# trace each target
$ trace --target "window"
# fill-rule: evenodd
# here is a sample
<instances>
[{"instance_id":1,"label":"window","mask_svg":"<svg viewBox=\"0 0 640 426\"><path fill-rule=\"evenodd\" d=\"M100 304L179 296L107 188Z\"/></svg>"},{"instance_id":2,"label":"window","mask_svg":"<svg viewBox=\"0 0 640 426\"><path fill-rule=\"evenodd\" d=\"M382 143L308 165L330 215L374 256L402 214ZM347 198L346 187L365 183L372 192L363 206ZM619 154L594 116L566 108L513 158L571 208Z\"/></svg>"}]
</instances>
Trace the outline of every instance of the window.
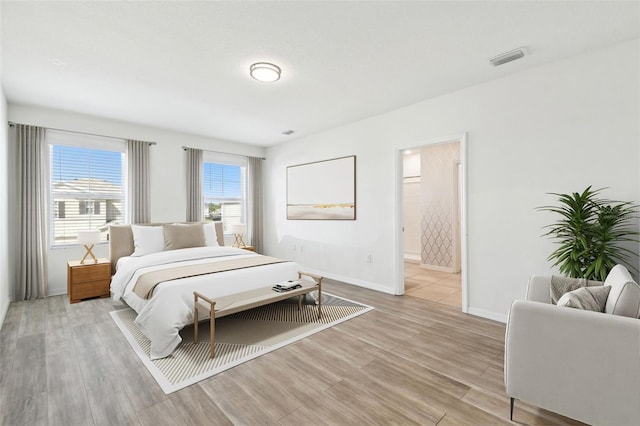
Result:
<instances>
[{"instance_id":1,"label":"window","mask_svg":"<svg viewBox=\"0 0 640 426\"><path fill-rule=\"evenodd\" d=\"M225 233L230 233L230 225L235 224L246 223L246 183L247 159L243 157L205 152L203 164L203 192L204 208L203 217L205 221L223 221Z\"/></svg>"},{"instance_id":2,"label":"window","mask_svg":"<svg viewBox=\"0 0 640 426\"><path fill-rule=\"evenodd\" d=\"M102 241L108 241L108 228L110 224L123 223L125 219L126 181L126 146L124 141L59 131L48 130L47 137L50 149L50 181L51 223L51 246L57 246L77 243L77 234L79 230L100 229Z\"/></svg>"},{"instance_id":3,"label":"window","mask_svg":"<svg viewBox=\"0 0 640 426\"><path fill-rule=\"evenodd\" d=\"M54 211L55 218L61 218L61 219L65 218L65 202L63 201L56 201L55 203L54 201L55 209L55 213Z\"/></svg>"},{"instance_id":4,"label":"window","mask_svg":"<svg viewBox=\"0 0 640 426\"><path fill-rule=\"evenodd\" d=\"M78 214L82 215L89 214L99 215L100 213L100 201L81 201L77 204L79 205L79 210Z\"/></svg>"},{"instance_id":5,"label":"window","mask_svg":"<svg viewBox=\"0 0 640 426\"><path fill-rule=\"evenodd\" d=\"M78 206L79 206L78 213L79 215L83 215L90 214L91 212L89 206L89 202L87 201L79 201Z\"/></svg>"}]
</instances>

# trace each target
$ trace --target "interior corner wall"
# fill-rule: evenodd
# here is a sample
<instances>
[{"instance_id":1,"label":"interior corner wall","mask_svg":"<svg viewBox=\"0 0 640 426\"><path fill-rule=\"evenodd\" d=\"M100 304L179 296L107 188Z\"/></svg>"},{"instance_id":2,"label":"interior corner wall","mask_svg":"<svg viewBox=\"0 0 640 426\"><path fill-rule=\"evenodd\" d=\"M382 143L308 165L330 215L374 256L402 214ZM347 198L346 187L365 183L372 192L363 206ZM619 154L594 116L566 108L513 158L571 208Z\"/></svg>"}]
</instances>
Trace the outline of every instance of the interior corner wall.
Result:
<instances>
[{"instance_id":1,"label":"interior corner wall","mask_svg":"<svg viewBox=\"0 0 640 426\"><path fill-rule=\"evenodd\" d=\"M555 202L548 192L569 192L581 190L590 185L608 188L606 196L638 203L640 196L640 92L639 39L630 41L544 65L377 116L268 148L265 166L265 246L267 254L296 260L303 267L362 286L391 293L395 293L397 264L396 229L396 208L397 150L425 145L429 140L467 133L466 154L468 259L467 270L469 313L504 321L512 300L524 297L529 274L554 272L546 258L554 248L553 243L542 236L543 226L555 219L551 215L536 211L536 207ZM348 155L357 155L357 221L295 221L286 219L286 166Z\"/></svg>"},{"instance_id":2,"label":"interior corner wall","mask_svg":"<svg viewBox=\"0 0 640 426\"><path fill-rule=\"evenodd\" d=\"M11 280L13 269L9 254L9 195L9 150L7 118L7 104L2 87L0 86L0 190L0 328L1 328L9 306L10 301L12 297Z\"/></svg>"},{"instance_id":3,"label":"interior corner wall","mask_svg":"<svg viewBox=\"0 0 640 426\"><path fill-rule=\"evenodd\" d=\"M259 157L264 157L264 148L167 130L70 112L15 104L8 104L8 119L14 122L73 131L90 133L127 139L134 139L157 142L151 147L150 158L150 175L151 186L150 190L151 222L161 222L184 221L186 217L186 161L182 146L191 147L234 154ZM78 246L49 249L49 295L66 294L66 261L80 259L84 253L84 249ZM100 257L108 258L108 243L97 245L93 252Z\"/></svg>"}]
</instances>

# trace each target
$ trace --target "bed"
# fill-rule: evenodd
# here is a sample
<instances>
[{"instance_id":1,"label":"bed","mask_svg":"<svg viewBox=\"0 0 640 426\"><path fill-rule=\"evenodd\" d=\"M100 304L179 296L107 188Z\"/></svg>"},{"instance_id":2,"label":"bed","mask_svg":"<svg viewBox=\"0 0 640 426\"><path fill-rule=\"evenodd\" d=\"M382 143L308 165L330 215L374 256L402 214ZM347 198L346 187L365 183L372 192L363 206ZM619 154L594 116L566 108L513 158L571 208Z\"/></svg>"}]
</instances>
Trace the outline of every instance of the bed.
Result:
<instances>
[{"instance_id":1,"label":"bed","mask_svg":"<svg viewBox=\"0 0 640 426\"><path fill-rule=\"evenodd\" d=\"M181 342L179 331L185 326L193 323L193 310L194 290L213 299L272 285L290 280L298 279L299 266L293 262L278 259L270 263L270 258L242 249L224 246L222 223L204 225L208 231L204 247L201 240L193 244L189 240L201 223L177 224L111 225L110 230L110 258L112 265L111 295L115 301L122 300L138 313L135 323L151 341L150 358L157 359L169 356ZM170 274L183 267L187 270L215 268L224 263L228 264L245 263L258 265L253 266L193 275L185 278L175 278L157 283L146 295L140 291L140 284L144 278L158 274ZM149 250L151 233L155 239L155 250ZM163 248L158 238L161 229L164 237Z\"/></svg>"}]
</instances>

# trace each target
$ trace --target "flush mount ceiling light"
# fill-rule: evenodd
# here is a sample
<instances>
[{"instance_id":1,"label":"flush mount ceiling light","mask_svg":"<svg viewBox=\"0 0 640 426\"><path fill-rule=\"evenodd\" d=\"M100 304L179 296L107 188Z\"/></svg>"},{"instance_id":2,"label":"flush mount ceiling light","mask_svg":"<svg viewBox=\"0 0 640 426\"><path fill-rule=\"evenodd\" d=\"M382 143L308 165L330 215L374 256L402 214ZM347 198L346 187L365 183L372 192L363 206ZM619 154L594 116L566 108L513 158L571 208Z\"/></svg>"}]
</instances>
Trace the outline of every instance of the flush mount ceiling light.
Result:
<instances>
[{"instance_id":1,"label":"flush mount ceiling light","mask_svg":"<svg viewBox=\"0 0 640 426\"><path fill-rule=\"evenodd\" d=\"M519 59L523 58L526 54L526 48L519 48L501 54L489 59L490 64L494 66L498 66Z\"/></svg>"},{"instance_id":2,"label":"flush mount ceiling light","mask_svg":"<svg viewBox=\"0 0 640 426\"><path fill-rule=\"evenodd\" d=\"M281 75L281 69L277 66L273 64L266 62L258 62L250 65L250 73L251 77L258 81L265 82L273 82L279 80Z\"/></svg>"}]
</instances>

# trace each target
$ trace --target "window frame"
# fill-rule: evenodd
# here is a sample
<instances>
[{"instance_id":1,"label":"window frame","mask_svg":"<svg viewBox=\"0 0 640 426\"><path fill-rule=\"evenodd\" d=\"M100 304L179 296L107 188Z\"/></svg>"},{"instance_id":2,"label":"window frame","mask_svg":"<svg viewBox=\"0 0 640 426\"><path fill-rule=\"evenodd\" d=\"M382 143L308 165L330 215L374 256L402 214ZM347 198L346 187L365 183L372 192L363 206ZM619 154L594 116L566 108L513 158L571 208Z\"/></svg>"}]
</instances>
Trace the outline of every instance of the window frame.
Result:
<instances>
[{"instance_id":1,"label":"window frame","mask_svg":"<svg viewBox=\"0 0 640 426\"><path fill-rule=\"evenodd\" d=\"M240 168L241 190L241 207L240 222L237 223L247 224L249 219L248 202L248 158L244 156L230 154L226 154L208 151L204 151L202 168L203 176L202 188L203 214L203 221L207 220L204 214L205 208L207 204L207 197L205 194L205 164L215 164L229 166L235 166ZM224 216L219 220L223 222L224 235L229 236L233 235L229 228L234 222L224 222ZM248 236L245 235L245 238L248 242Z\"/></svg>"},{"instance_id":2,"label":"window frame","mask_svg":"<svg viewBox=\"0 0 640 426\"><path fill-rule=\"evenodd\" d=\"M72 212L66 200L56 200L54 194L54 188L52 156L54 146L72 147L93 150L117 152L121 154L122 210L122 223L126 223L128 216L128 185L127 181L128 173L127 148L125 139L99 136L60 130L52 130L48 129L46 134L47 150L47 162L50 169L48 175L48 203L50 208L49 217L49 249L62 249L80 245L76 240L69 242L56 242L56 234L55 221L61 219L67 219ZM77 216L97 215L101 213L94 211L99 200L90 199L85 201L88 211ZM59 213L57 203L65 203L65 217L57 217ZM96 245L103 245L108 244L108 234L107 241L101 241ZM107 212L106 203L104 207L105 215ZM102 205L97 210L102 211ZM81 207L79 201L77 209Z\"/></svg>"}]
</instances>

